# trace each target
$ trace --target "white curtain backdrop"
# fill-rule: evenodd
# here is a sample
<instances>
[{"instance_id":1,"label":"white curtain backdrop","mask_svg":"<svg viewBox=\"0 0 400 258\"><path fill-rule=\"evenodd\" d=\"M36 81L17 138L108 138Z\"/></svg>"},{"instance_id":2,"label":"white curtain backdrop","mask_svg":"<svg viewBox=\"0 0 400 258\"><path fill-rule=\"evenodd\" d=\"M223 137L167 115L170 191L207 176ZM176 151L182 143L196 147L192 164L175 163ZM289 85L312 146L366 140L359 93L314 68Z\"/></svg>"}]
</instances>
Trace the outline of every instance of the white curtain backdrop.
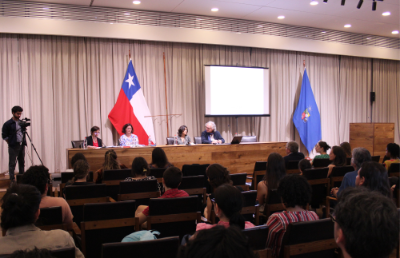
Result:
<instances>
[{"instance_id":1,"label":"white curtain backdrop","mask_svg":"<svg viewBox=\"0 0 400 258\"><path fill-rule=\"evenodd\" d=\"M218 129L228 142L236 132L242 135L257 135L260 141L287 141L294 140L300 143L300 139L291 119L298 101L303 73L303 60L306 60L307 71L321 116L322 138L332 146L348 140L350 122L369 122L371 111L369 101L369 93L371 89L371 59L276 50L226 46L86 38L0 34L0 76L1 104L0 119L2 123L11 118L11 108L17 104L24 108L23 116L31 118L32 124L28 131L44 163L52 171L62 171L67 167L66 149L71 147L71 140L79 140L89 135L91 126L96 125L101 128L101 138L106 145L117 144L118 134L108 119L108 114L116 102L127 67L129 49L131 53L133 64L150 110L153 116L157 144L164 145L166 137L175 135L180 125L188 125L190 137L199 136L208 120L215 121ZM262 66L270 68L271 102L271 117L242 117L238 119L238 129L234 117L204 117L204 65ZM400 61L373 60L373 88L377 95L377 100L373 106L373 122L396 122L396 142L399 142ZM8 170L8 145L2 140L0 151L2 172ZM29 144L25 167L40 163ZM166 58L167 105L165 99L163 51ZM167 135L167 127L166 116L166 104L169 112L169 135ZM306 153L305 147L301 145L301 150Z\"/></svg>"}]
</instances>

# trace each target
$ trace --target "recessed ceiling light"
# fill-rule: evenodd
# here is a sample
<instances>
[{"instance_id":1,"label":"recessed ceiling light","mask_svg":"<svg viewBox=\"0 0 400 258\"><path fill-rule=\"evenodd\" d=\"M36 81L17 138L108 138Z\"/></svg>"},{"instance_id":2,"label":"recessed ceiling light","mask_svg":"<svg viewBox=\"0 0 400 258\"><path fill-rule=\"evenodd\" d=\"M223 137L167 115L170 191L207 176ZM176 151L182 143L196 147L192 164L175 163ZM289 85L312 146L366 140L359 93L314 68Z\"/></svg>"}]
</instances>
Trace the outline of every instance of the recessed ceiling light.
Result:
<instances>
[{"instance_id":1,"label":"recessed ceiling light","mask_svg":"<svg viewBox=\"0 0 400 258\"><path fill-rule=\"evenodd\" d=\"M365 39L369 40L371 38L368 37Z\"/></svg>"},{"instance_id":2,"label":"recessed ceiling light","mask_svg":"<svg viewBox=\"0 0 400 258\"><path fill-rule=\"evenodd\" d=\"M392 34L399 34L399 31L398 30L394 30L393 32L392 30Z\"/></svg>"},{"instance_id":3,"label":"recessed ceiling light","mask_svg":"<svg viewBox=\"0 0 400 258\"><path fill-rule=\"evenodd\" d=\"M279 18L277 19L284 19L286 17L282 15L277 17Z\"/></svg>"},{"instance_id":4,"label":"recessed ceiling light","mask_svg":"<svg viewBox=\"0 0 400 258\"><path fill-rule=\"evenodd\" d=\"M256 27L261 28L263 27L263 25L259 25Z\"/></svg>"},{"instance_id":5,"label":"recessed ceiling light","mask_svg":"<svg viewBox=\"0 0 400 258\"><path fill-rule=\"evenodd\" d=\"M343 26L346 28L350 28L351 26L351 24L347 24Z\"/></svg>"},{"instance_id":6,"label":"recessed ceiling light","mask_svg":"<svg viewBox=\"0 0 400 258\"><path fill-rule=\"evenodd\" d=\"M325 34L327 32L325 31L320 32Z\"/></svg>"},{"instance_id":7,"label":"recessed ceiling light","mask_svg":"<svg viewBox=\"0 0 400 258\"><path fill-rule=\"evenodd\" d=\"M383 11L382 16L388 16L392 14L389 12L384 12Z\"/></svg>"},{"instance_id":8,"label":"recessed ceiling light","mask_svg":"<svg viewBox=\"0 0 400 258\"><path fill-rule=\"evenodd\" d=\"M136 0L132 2L134 3L133 4L137 5L141 3L141 1Z\"/></svg>"},{"instance_id":9,"label":"recessed ceiling light","mask_svg":"<svg viewBox=\"0 0 400 258\"><path fill-rule=\"evenodd\" d=\"M127 15L131 15L130 14L129 12L127 12L123 14Z\"/></svg>"},{"instance_id":10,"label":"recessed ceiling light","mask_svg":"<svg viewBox=\"0 0 400 258\"><path fill-rule=\"evenodd\" d=\"M312 6L317 5L318 5L318 1L314 0L310 2L310 5L314 5Z\"/></svg>"},{"instance_id":11,"label":"recessed ceiling light","mask_svg":"<svg viewBox=\"0 0 400 258\"><path fill-rule=\"evenodd\" d=\"M212 8L211 10L212 12L216 12L220 10L217 8Z\"/></svg>"},{"instance_id":12,"label":"recessed ceiling light","mask_svg":"<svg viewBox=\"0 0 400 258\"><path fill-rule=\"evenodd\" d=\"M114 23L109 23L112 25Z\"/></svg>"},{"instance_id":13,"label":"recessed ceiling light","mask_svg":"<svg viewBox=\"0 0 400 258\"><path fill-rule=\"evenodd\" d=\"M49 10L49 8L47 7L45 7L41 9L45 10Z\"/></svg>"}]
</instances>

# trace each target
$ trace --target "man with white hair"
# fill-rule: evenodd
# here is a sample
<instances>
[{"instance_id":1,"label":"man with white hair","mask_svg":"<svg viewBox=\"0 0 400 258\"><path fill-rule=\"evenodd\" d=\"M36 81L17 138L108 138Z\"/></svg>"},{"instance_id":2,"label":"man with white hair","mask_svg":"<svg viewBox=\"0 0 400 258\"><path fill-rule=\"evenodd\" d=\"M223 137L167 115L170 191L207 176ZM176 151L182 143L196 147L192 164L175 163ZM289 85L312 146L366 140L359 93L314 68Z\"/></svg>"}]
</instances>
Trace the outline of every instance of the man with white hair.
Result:
<instances>
[{"instance_id":1,"label":"man with white hair","mask_svg":"<svg viewBox=\"0 0 400 258\"><path fill-rule=\"evenodd\" d=\"M216 126L214 122L212 121L210 121L205 124L205 131L202 132L201 136L202 144L218 144L225 143L225 141L222 137L220 133L216 130Z\"/></svg>"}]
</instances>

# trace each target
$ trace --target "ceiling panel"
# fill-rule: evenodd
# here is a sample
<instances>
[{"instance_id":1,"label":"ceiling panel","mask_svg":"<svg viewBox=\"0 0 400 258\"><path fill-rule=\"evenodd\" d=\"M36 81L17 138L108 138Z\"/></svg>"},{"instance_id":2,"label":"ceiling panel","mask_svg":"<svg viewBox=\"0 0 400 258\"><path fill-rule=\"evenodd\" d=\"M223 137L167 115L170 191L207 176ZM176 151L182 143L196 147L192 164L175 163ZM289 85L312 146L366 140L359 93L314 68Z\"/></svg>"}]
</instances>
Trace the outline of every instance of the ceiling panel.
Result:
<instances>
[{"instance_id":1,"label":"ceiling panel","mask_svg":"<svg viewBox=\"0 0 400 258\"><path fill-rule=\"evenodd\" d=\"M183 0L141 0L141 4L137 5L133 4L131 0L94 0L93 5L94 6L110 7L121 8L141 10L148 10L157 11L172 12L173 9L180 4Z\"/></svg>"},{"instance_id":2,"label":"ceiling panel","mask_svg":"<svg viewBox=\"0 0 400 258\"><path fill-rule=\"evenodd\" d=\"M33 2L50 3L64 4L77 5L82 5L89 6L91 1L92 0L24 0L28 2Z\"/></svg>"}]
</instances>

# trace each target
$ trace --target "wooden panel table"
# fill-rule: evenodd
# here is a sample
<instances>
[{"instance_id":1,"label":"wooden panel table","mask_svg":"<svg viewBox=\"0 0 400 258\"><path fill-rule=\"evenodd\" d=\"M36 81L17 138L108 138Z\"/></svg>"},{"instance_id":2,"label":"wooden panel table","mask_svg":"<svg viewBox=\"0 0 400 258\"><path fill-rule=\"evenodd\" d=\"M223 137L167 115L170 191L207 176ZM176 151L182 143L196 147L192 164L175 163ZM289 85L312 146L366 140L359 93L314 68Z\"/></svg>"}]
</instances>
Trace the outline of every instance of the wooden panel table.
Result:
<instances>
[{"instance_id":1,"label":"wooden panel table","mask_svg":"<svg viewBox=\"0 0 400 258\"><path fill-rule=\"evenodd\" d=\"M265 142L263 143L244 143L232 145L209 145L203 144L188 146L178 146L170 145L156 146L163 148L170 162L175 166L181 169L184 164L209 164L218 163L228 168L231 173L241 173L246 172L250 174L253 172L255 161L267 161L269 154L275 151L283 156L286 154L285 150L286 142ZM151 156L152 150L156 147L137 147L135 148L113 148L117 154L119 162L130 168L134 158L140 156L146 159L149 164L151 161ZM106 148L98 149L76 149L67 149L67 160L69 167L72 156L79 152L84 154L89 163L91 171L95 171L100 168L104 162L105 152L110 149Z\"/></svg>"}]
</instances>

